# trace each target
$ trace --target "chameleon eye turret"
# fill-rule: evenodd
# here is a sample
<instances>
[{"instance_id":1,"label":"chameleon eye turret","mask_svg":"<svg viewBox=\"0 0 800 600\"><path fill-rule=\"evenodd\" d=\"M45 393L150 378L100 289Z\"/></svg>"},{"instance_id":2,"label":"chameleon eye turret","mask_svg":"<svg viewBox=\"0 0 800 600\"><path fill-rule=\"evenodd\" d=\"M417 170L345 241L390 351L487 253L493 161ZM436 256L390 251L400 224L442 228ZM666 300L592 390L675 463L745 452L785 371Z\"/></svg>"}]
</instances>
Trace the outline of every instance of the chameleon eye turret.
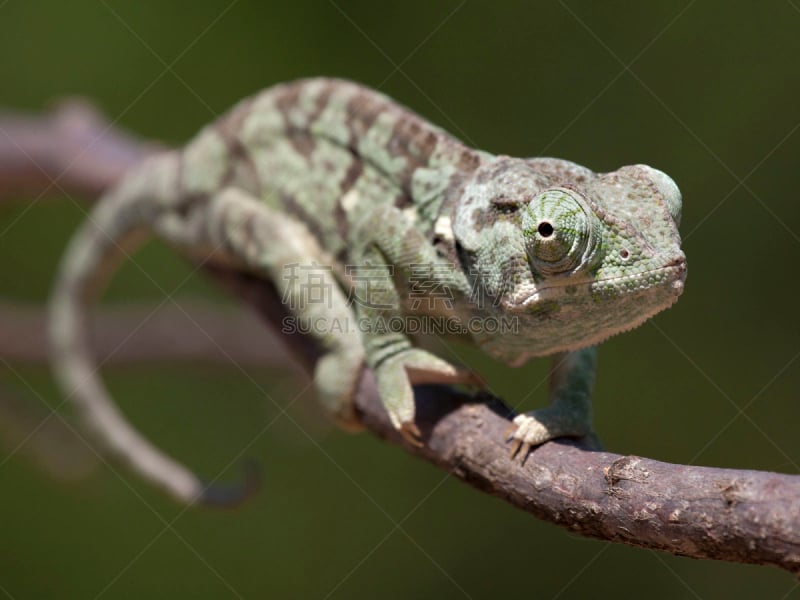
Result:
<instances>
[{"instance_id":1,"label":"chameleon eye turret","mask_svg":"<svg viewBox=\"0 0 800 600\"><path fill-rule=\"evenodd\" d=\"M539 194L524 207L521 216L521 223L529 260L534 273L541 275L567 274L576 270L591 262L591 258L596 254L598 225L596 219L583 199L575 192L562 188L554 188Z\"/></svg>"}]
</instances>

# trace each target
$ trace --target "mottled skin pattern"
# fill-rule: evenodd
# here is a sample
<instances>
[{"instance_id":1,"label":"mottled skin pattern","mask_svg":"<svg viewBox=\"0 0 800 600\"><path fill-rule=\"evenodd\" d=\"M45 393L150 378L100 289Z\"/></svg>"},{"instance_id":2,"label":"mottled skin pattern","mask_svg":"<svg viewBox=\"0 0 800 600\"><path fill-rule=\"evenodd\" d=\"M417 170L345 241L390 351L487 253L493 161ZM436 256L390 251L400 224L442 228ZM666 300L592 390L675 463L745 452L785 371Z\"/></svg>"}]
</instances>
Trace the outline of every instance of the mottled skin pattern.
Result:
<instances>
[{"instance_id":1,"label":"mottled skin pattern","mask_svg":"<svg viewBox=\"0 0 800 600\"><path fill-rule=\"evenodd\" d=\"M183 501L211 498L211 494L191 472L156 449L125 421L95 374L84 335L86 305L127 242L140 240L142 232L156 235L197 261L218 262L271 280L295 316L310 321L376 323L388 316L425 316L444 324L514 317L514 331L476 330L457 335L513 366L535 356L554 355L550 406L518 417L510 432L514 453L561 435L579 436L591 433L590 395L595 369L595 343L633 327L672 304L682 292L686 269L677 229L681 205L680 192L668 176L642 164L599 175L571 162L551 158L519 159L475 151L378 93L344 80L311 79L274 87L237 105L224 117L204 129L184 148L146 161L102 199L72 241L61 266L51 303L54 364L61 384L100 438L138 471ZM423 349L424 336L386 330L330 327L311 331L323 351L314 378L322 403L342 425L358 428L351 398L364 365L374 370L382 401L396 427L413 443L421 443L414 421L413 383L477 383L478 378ZM309 277L287 277L287 265L324 265L316 273L326 293L322 302L306 302ZM413 281L424 264L432 277L448 296L421 303ZM365 268L375 280L368 302L348 302L364 284Z\"/></svg>"}]
</instances>

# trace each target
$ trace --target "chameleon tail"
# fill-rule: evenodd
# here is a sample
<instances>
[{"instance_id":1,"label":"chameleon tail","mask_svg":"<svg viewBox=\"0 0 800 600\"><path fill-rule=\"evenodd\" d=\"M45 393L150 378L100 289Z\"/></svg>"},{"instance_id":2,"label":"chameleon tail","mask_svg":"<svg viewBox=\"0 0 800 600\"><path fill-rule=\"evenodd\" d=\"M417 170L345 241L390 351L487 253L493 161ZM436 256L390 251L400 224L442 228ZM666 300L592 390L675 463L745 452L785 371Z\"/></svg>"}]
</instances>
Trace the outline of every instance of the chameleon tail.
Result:
<instances>
[{"instance_id":1,"label":"chameleon tail","mask_svg":"<svg viewBox=\"0 0 800 600\"><path fill-rule=\"evenodd\" d=\"M57 380L92 432L114 456L129 464L132 469L181 502L233 505L243 500L254 490L256 478L248 475L245 482L235 488L212 489L184 466L162 452L136 431L112 401L98 374L99 368L92 359L86 332L88 306L101 289L119 262L147 236L146 223L152 223L177 191L178 155L163 156L143 164L117 188L103 197L71 241L62 260L49 305L49 333L53 366Z\"/></svg>"}]
</instances>

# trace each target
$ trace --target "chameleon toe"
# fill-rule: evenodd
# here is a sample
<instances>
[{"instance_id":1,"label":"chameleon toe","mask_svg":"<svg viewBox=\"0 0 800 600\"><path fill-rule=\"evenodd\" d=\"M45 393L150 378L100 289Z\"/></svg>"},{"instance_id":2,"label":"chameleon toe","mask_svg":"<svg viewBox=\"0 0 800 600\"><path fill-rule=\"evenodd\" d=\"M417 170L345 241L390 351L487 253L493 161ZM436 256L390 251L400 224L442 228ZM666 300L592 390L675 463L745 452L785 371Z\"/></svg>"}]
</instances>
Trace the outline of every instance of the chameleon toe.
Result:
<instances>
[{"instance_id":1,"label":"chameleon toe","mask_svg":"<svg viewBox=\"0 0 800 600\"><path fill-rule=\"evenodd\" d=\"M412 421L407 421L401 424L398 430L405 440L413 446L418 447L424 447L424 444L421 439L422 435L417 425Z\"/></svg>"},{"instance_id":2,"label":"chameleon toe","mask_svg":"<svg viewBox=\"0 0 800 600\"><path fill-rule=\"evenodd\" d=\"M514 439L511 443L510 457L513 461L520 449L523 443L520 439Z\"/></svg>"}]
</instances>

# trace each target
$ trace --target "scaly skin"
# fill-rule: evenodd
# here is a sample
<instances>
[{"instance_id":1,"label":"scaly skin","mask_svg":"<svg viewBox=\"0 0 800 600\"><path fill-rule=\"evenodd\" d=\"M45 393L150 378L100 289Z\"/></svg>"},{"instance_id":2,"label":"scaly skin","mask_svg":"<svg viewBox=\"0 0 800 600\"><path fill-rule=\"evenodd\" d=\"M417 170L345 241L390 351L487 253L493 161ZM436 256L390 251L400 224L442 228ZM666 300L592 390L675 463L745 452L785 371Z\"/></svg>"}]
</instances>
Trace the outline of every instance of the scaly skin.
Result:
<instances>
[{"instance_id":1,"label":"scaly skin","mask_svg":"<svg viewBox=\"0 0 800 600\"><path fill-rule=\"evenodd\" d=\"M184 149L147 160L101 200L70 245L61 266L51 302L54 366L62 385L100 438L138 471L183 501L213 501L219 497L186 469L144 440L114 407L94 371L85 341L84 313L92 291L126 242L149 232L197 260L218 262L271 280L298 326L306 325L323 352L314 376L322 403L343 426L358 429L351 398L364 365L374 370L381 398L395 426L413 443L422 443L414 421L413 383L478 383L478 378L422 348L433 331L476 344L486 353L516 366L535 356L554 355L551 406L517 417L509 434L523 459L530 446L564 435L579 436L591 434L591 388L596 367L594 345L612 335L631 328L673 303L682 291L686 269L677 229L681 205L680 192L668 176L642 164L599 175L571 162L551 158L519 159L475 151L378 93L344 80L312 79L273 87L243 102L201 132ZM386 328L387 320L401 317L402 328ZM425 326L411 329L409 316Z\"/></svg>"}]
</instances>

